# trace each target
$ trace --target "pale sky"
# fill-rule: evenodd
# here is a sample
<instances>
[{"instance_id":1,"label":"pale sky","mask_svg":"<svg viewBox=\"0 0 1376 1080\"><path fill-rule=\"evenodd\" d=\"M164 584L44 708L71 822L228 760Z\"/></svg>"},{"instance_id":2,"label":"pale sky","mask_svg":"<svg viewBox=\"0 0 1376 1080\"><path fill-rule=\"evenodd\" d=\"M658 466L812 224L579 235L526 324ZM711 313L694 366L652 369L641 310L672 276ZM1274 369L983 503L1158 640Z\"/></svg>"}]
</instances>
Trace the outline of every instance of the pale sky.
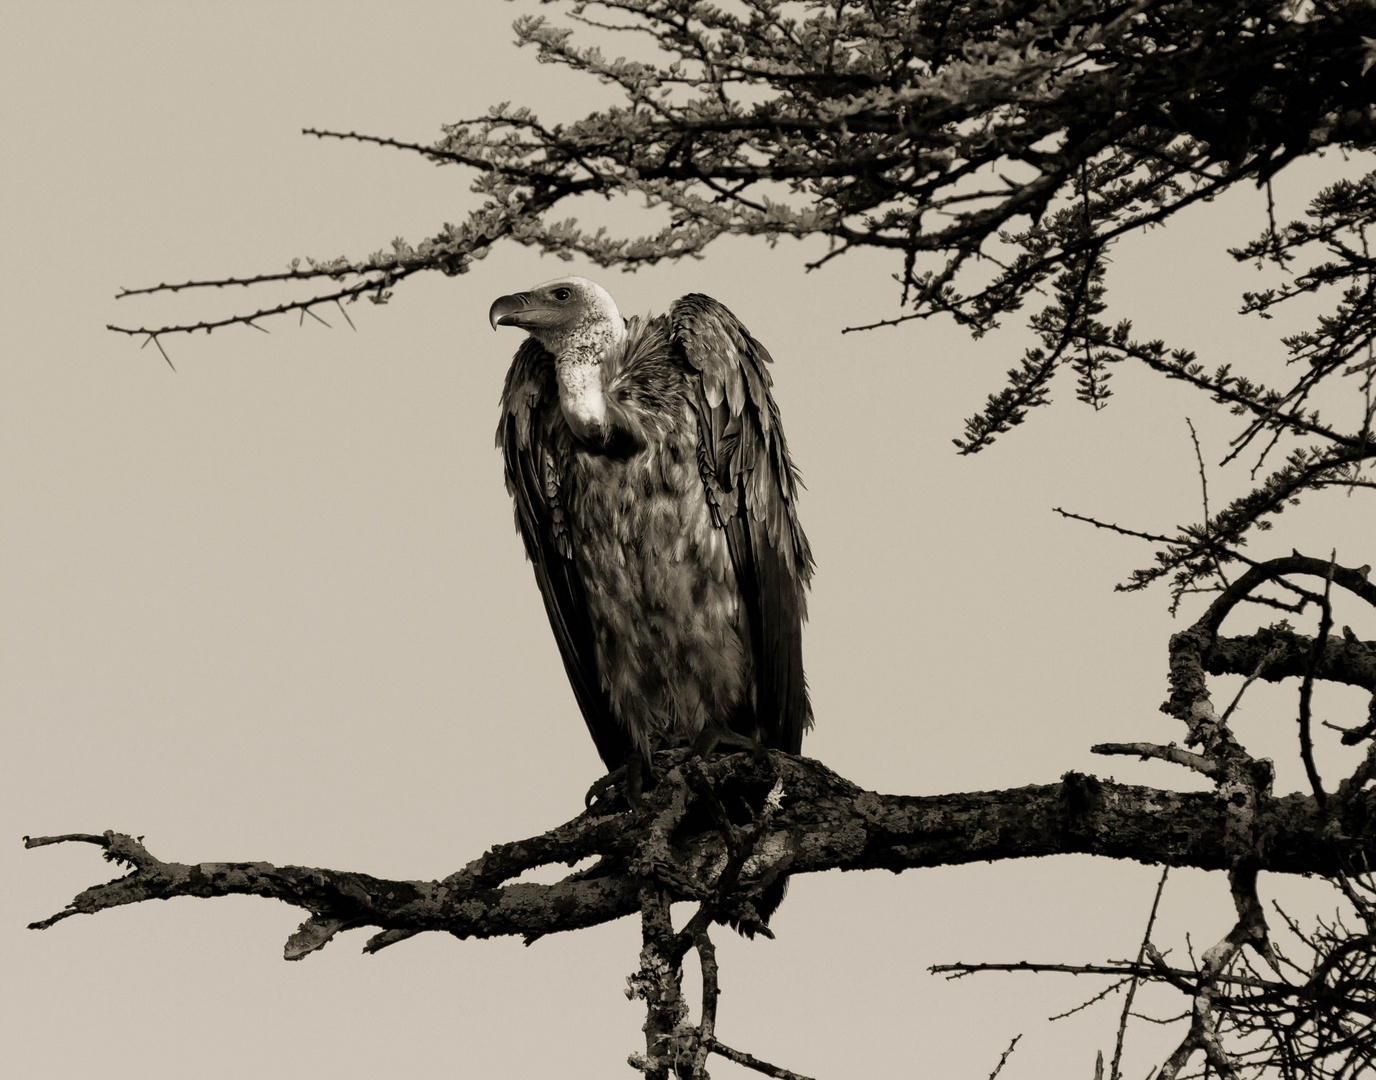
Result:
<instances>
[{"instance_id":1,"label":"pale sky","mask_svg":"<svg viewBox=\"0 0 1376 1080\"><path fill-rule=\"evenodd\" d=\"M431 141L442 125L509 99L570 120L610 96L511 47L510 21L531 4L24 4L0 3L3 144L0 439L0 717L3 721L3 1043L9 1076L120 1077L631 1076L625 1055L643 1049L643 1008L622 995L640 947L635 919L536 943L459 941L432 933L366 958L356 931L299 964L280 957L303 912L261 899L151 903L24 930L112 872L88 845L22 852L21 835L127 830L169 861L266 860L413 878L443 877L493 844L538 833L573 816L601 768L570 693L513 521L492 439L502 378L520 335L488 330L491 299L572 269L602 281L626 313L662 311L683 292L706 291L727 304L769 349L789 443L808 483L800 514L819 561L804 652L818 723L803 750L866 788L918 794L1050 783L1070 768L1157 786L1195 787L1183 769L1091 756L1098 741L1182 738L1164 715L1167 595L1111 592L1149 550L1053 515L1055 505L1157 532L1200 518L1197 475L1184 417L1194 417L1212 465L1234 429L1183 389L1123 367L1110 409L1093 415L1060 380L1056 405L975 458L957 458L950 441L1019 357L1019 330L976 343L942 322L842 337L842 326L896 313L893 263L859 256L804 275L810 245L725 242L703 261L623 275L501 247L466 276L411 279L388 306L350 309L358 331L286 319L165 342L177 369L104 324L195 320L257 303L242 290L114 302L117 287L282 269L294 257L361 256L399 235L416 242L474 206L467 173L394 151L300 136L307 125ZM1135 955L1158 870L1072 857L918 872L796 877L770 943L719 931L723 1041L821 1080L863 1076L987 1077L1012 1035L1025 1034L1003 1078L1091 1076L1095 1049L1112 1050L1117 1002L1047 1024L1103 984L1050 976L986 976L950 984L925 973L939 961L1093 961ZM1204 362L1277 362L1276 329L1233 316L1241 291L1262 281L1223 253L1261 230L1258 196L1249 190L1118 248L1111 283L1141 334L1198 349ZM1254 554L1337 552L1350 566L1372 561L1370 505L1334 494L1286 517ZM1165 892L1157 942L1212 944L1230 925L1224 878L1179 870ZM1289 691L1261 687L1240 714L1239 735L1254 753L1278 758L1278 791L1300 787ZM1129 1075L1145 1075L1180 1035L1137 1026L1128 1036ZM1318 179L1357 171L1335 157L1278 186L1290 206ZM1262 893L1332 909L1319 886L1266 878ZM1322 688L1320 715L1358 723L1358 697ZM1244 491L1245 473L1212 475L1214 506ZM1369 613L1338 611L1363 638L1376 637ZM594 212L636 230L631 208ZM754 1076L718 1059L714 1077ZM1324 743L1321 768L1348 761Z\"/></svg>"}]
</instances>

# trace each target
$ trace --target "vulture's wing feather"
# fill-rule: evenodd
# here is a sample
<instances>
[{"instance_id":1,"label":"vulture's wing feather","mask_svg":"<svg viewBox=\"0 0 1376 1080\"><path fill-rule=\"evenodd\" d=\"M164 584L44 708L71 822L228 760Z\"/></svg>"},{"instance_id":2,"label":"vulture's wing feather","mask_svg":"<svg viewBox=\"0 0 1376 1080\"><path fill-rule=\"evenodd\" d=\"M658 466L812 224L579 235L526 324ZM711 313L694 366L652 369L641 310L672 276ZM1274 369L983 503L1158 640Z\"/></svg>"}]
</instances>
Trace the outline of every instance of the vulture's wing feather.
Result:
<instances>
[{"instance_id":1,"label":"vulture's wing feather","mask_svg":"<svg viewBox=\"0 0 1376 1080\"><path fill-rule=\"evenodd\" d=\"M716 525L725 529L738 584L749 615L757 685L756 716L765 745L798 754L803 734L812 722L801 656L801 625L806 616L805 590L813 568L809 546L796 518L795 499L799 484L770 391L769 354L728 309L710 297L691 293L671 305L671 329L697 379L696 398L700 437L699 462Z\"/></svg>"},{"instance_id":2,"label":"vulture's wing feather","mask_svg":"<svg viewBox=\"0 0 1376 1080\"><path fill-rule=\"evenodd\" d=\"M527 339L518 351L507 376L497 442L504 459L506 483L515 503L517 528L521 533L575 697L600 755L609 771L625 763L630 742L612 715L606 693L601 687L595 655L595 641L582 581L575 570L559 485L559 456L570 453L566 431L560 440L559 411L552 359L534 339Z\"/></svg>"}]
</instances>

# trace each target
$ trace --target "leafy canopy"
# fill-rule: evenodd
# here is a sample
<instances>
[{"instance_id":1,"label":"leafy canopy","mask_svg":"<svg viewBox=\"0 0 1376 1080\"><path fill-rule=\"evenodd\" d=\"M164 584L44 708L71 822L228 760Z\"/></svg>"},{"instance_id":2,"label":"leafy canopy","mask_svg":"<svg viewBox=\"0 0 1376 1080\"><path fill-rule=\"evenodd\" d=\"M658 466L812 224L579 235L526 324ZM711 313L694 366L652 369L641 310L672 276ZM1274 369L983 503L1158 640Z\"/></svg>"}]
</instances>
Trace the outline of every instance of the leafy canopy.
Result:
<instances>
[{"instance_id":1,"label":"leafy canopy","mask_svg":"<svg viewBox=\"0 0 1376 1080\"><path fill-rule=\"evenodd\" d=\"M1245 419L1227 461L1255 448L1254 472L1281 442L1286 461L1220 513L1159 542L1156 566L1135 574L1130 589L1172 574L1176 598L1240 560L1247 535L1305 492L1332 485L1370 488L1360 469L1376 454L1373 438L1373 263L1365 236L1376 212L1376 174L1318 192L1305 222L1267 224L1257 241L1232 254L1283 270L1284 285L1247 296L1244 309L1264 315L1294 297L1335 289L1336 306L1313 330L1285 340L1296 376L1285 386L1268 387L1226 365L1208 372L1190 352L1134 338L1130 322L1103 323L1106 253L1114 241L1242 182L1265 185L1287 162L1328 149L1370 151L1376 130L1376 5L1370 2L925 2L921 0L742 0L722 6L685 0L563 0L564 14L582 33L533 15L516 20L515 33L540 59L600 79L619 93L620 103L569 123L547 124L528 109L501 105L481 117L449 125L433 147L352 133L309 132L384 144L474 170L482 208L414 247L402 240L361 260L295 261L286 273L158 286L121 295L213 284L332 279L332 289L216 322L121 330L150 336L215 327L362 297L384 303L397 283L422 269L461 274L501 239L623 270L699 254L722 235L827 237L819 266L858 248L888 248L895 256L899 311L887 324L945 314L980 336L1031 301L1029 323L1039 339L956 442L962 453L978 452L1048 401L1052 378L1068 366L1079 399L1099 409L1108 402L1111 365L1130 358L1197 388ZM641 237L584 229L567 214L571 200L587 196L637 196L664 224ZM1311 406L1318 386L1345 374L1356 389L1354 414L1331 424ZM579 39L590 35L640 53L614 59Z\"/></svg>"}]
</instances>

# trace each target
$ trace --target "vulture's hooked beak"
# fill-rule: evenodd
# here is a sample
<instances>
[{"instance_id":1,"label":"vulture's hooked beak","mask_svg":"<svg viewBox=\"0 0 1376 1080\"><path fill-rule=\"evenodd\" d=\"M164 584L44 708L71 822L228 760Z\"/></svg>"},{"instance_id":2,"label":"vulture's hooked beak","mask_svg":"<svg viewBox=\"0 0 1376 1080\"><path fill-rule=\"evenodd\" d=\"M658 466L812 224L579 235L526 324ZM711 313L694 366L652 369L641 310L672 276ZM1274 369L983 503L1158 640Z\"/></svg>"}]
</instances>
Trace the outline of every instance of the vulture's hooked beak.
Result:
<instances>
[{"instance_id":1,"label":"vulture's hooked beak","mask_svg":"<svg viewBox=\"0 0 1376 1080\"><path fill-rule=\"evenodd\" d=\"M545 309L539 306L530 293L518 293L499 297L492 305L489 312L489 321L494 330L500 325L510 325L524 328L541 321L539 317L545 313Z\"/></svg>"}]
</instances>

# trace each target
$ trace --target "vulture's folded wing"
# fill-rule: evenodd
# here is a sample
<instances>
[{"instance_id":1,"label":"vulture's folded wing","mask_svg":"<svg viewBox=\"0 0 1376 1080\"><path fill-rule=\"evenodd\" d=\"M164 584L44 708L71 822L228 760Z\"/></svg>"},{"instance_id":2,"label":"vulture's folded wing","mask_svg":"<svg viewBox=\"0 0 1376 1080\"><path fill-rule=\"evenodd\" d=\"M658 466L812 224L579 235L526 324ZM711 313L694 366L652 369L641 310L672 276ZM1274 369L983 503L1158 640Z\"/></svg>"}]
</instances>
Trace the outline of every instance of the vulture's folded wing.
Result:
<instances>
[{"instance_id":1,"label":"vulture's folded wing","mask_svg":"<svg viewBox=\"0 0 1376 1080\"><path fill-rule=\"evenodd\" d=\"M757 685L756 718L766 745L798 754L803 733L812 723L801 655L801 625L806 616L805 590L812 573L812 556L796 516L795 499L799 485L770 389L769 355L728 309L708 296L690 293L670 307L672 333L697 377L696 400L700 435L699 462L716 524L725 530L739 586L749 615Z\"/></svg>"},{"instance_id":2,"label":"vulture's folded wing","mask_svg":"<svg viewBox=\"0 0 1376 1080\"><path fill-rule=\"evenodd\" d=\"M537 342L529 338L519 349L507 376L496 442L504 457L506 484L514 500L518 530L522 536L574 694L602 760L610 771L624 764L630 743L625 733L612 716L606 694L600 683L595 653L595 641L582 582L575 569L561 497L556 455L569 453L568 441L555 438L558 404L552 359Z\"/></svg>"}]
</instances>

